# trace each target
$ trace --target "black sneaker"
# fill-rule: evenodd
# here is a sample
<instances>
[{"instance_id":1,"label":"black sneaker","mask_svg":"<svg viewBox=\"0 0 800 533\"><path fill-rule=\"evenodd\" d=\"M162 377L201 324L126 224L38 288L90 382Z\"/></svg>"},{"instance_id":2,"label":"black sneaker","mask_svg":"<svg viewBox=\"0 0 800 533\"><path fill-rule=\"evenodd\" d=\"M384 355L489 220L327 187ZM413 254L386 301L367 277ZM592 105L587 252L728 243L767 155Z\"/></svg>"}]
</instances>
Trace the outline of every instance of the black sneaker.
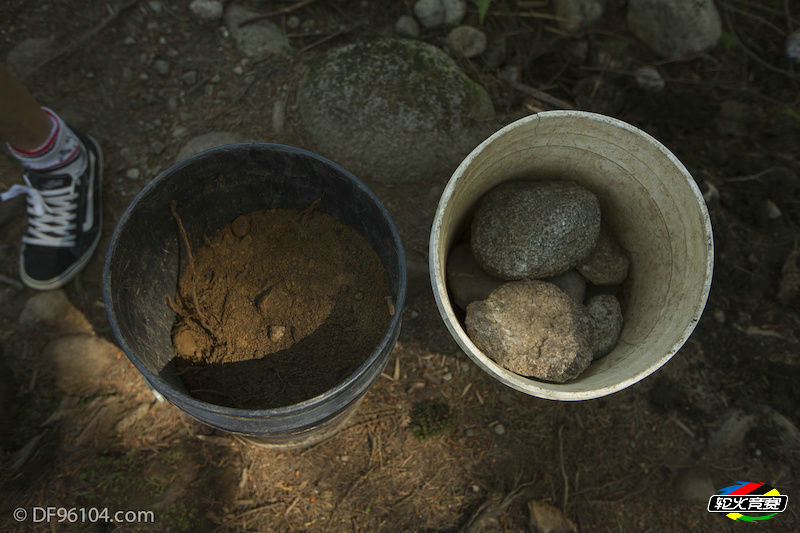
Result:
<instances>
[{"instance_id":1,"label":"black sneaker","mask_svg":"<svg viewBox=\"0 0 800 533\"><path fill-rule=\"evenodd\" d=\"M103 161L101 149L94 139L70 127L79 140L86 163L84 171L69 173L70 169L75 167L74 161L59 167L42 172L27 170L24 179L27 186L14 185L11 190L24 191L28 196L28 227L22 241L20 260L20 277L25 284L34 289L47 290L59 288L71 280L85 267L99 242L102 224L101 187Z\"/></svg>"}]
</instances>

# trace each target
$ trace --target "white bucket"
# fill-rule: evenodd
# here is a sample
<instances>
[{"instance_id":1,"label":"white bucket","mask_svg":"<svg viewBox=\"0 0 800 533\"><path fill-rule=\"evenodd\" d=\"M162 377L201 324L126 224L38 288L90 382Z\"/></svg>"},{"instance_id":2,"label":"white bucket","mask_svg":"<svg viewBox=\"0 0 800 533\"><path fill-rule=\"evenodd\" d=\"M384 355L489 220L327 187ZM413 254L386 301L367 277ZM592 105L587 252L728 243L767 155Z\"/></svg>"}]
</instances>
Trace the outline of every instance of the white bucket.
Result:
<instances>
[{"instance_id":1,"label":"white bucket","mask_svg":"<svg viewBox=\"0 0 800 533\"><path fill-rule=\"evenodd\" d=\"M587 400L617 392L645 378L666 363L684 344L701 316L709 293L713 266L713 239L707 207L690 173L670 151L648 134L622 121L597 114L574 111L549 111L523 118L498 131L470 153L453 174L440 199L430 236L429 265L433 290L441 316L457 343L478 366L506 385L533 396L556 400ZM480 197L490 189L504 181L519 179L570 179L593 191L599 199L604 221L631 257L631 268L621 296L625 322L617 345L611 353L596 361L575 380L565 383L551 383L523 377L498 365L471 341L453 308L447 289L445 267L449 250L462 235Z\"/></svg>"}]
</instances>

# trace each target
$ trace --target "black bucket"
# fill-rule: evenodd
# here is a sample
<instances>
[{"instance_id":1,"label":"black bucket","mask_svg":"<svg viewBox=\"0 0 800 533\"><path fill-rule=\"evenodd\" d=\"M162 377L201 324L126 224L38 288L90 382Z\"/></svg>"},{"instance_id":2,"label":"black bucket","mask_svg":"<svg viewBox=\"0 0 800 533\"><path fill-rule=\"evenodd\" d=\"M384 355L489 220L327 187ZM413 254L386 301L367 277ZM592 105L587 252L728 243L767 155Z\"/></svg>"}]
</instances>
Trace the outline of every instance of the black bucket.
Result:
<instances>
[{"instance_id":1,"label":"black bucket","mask_svg":"<svg viewBox=\"0 0 800 533\"><path fill-rule=\"evenodd\" d=\"M406 268L403 248L396 226L380 200L362 182L344 168L320 156L298 148L268 143L246 143L213 148L182 161L158 175L135 197L118 222L107 250L103 275L104 300L111 327L119 345L151 386L177 407L202 422L219 429L244 436L260 444L284 447L310 445L331 435L353 414L363 395L383 370L398 337L406 290ZM166 295L174 293L186 259L170 208L171 201L176 200L192 249L200 248L204 234L209 235L242 214L273 208L302 209L321 197L316 208L353 228L369 243L379 257L386 272L395 310L385 334L364 363L338 385L311 399L284 407L256 410L234 408L207 403L189 395L174 366L171 333L176 314L168 307Z\"/></svg>"}]
</instances>

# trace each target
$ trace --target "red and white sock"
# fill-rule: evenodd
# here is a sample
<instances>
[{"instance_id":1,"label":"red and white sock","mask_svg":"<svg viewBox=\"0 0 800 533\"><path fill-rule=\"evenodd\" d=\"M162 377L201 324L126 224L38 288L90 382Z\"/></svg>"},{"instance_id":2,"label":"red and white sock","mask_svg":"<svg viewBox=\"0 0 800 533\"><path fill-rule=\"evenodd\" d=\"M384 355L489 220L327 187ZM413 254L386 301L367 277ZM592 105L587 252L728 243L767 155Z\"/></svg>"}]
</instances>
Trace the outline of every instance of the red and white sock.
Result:
<instances>
[{"instance_id":1,"label":"red and white sock","mask_svg":"<svg viewBox=\"0 0 800 533\"><path fill-rule=\"evenodd\" d=\"M42 107L43 111L51 118L52 126L48 139L40 146L28 151L19 149L7 143L9 150L22 164L27 169L40 172L45 172L63 168L64 172L72 174L76 171L81 173L86 164L86 156L78 139L61 118L48 108Z\"/></svg>"}]
</instances>

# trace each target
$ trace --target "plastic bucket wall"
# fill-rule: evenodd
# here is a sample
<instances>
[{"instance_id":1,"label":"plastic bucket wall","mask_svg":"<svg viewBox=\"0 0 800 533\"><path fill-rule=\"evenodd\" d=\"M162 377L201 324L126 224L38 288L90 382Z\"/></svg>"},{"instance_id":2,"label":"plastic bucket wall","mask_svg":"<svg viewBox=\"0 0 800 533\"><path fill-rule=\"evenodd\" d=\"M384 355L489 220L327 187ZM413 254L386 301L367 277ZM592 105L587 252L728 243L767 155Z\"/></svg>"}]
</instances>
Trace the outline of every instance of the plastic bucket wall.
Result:
<instances>
[{"instance_id":1,"label":"plastic bucket wall","mask_svg":"<svg viewBox=\"0 0 800 533\"><path fill-rule=\"evenodd\" d=\"M382 203L364 184L340 166L305 150L274 144L248 143L221 147L192 156L161 173L140 192L120 218L108 248L103 275L104 299L112 330L120 346L149 383L174 405L197 419L216 428L247 436L266 445L289 446L308 445L331 435L353 412L362 396L383 370L398 336L406 289L405 256L397 229ZM355 372L326 393L292 406L260 410L239 409L210 404L190 396L175 371L170 333L176 315L167 305L166 295L173 295L187 258L170 210L170 201L175 200L193 250L203 245L203 234L209 235L241 214L269 208L304 208L320 197L317 208L355 229L376 251L386 271L396 311L380 343Z\"/></svg>"},{"instance_id":2,"label":"plastic bucket wall","mask_svg":"<svg viewBox=\"0 0 800 533\"><path fill-rule=\"evenodd\" d=\"M634 384L664 365L681 347L695 327L707 300L713 268L713 239L706 205L690 174L671 152L643 131L618 120L591 113L571 111L552 111L526 117L498 131L474 150L455 171L441 197L431 232L429 265L434 294L441 315L454 339L471 359L492 376L511 387L531 395L556 400L584 400L607 395ZM630 273L623 293L624 327L615 350L594 363L576 380L561 384L528 379L502 368L473 344L455 313L447 291L445 267L449 250L465 230L479 197L503 181L518 179L571 179L593 191L600 200L603 219L632 258Z\"/></svg>"}]
</instances>

